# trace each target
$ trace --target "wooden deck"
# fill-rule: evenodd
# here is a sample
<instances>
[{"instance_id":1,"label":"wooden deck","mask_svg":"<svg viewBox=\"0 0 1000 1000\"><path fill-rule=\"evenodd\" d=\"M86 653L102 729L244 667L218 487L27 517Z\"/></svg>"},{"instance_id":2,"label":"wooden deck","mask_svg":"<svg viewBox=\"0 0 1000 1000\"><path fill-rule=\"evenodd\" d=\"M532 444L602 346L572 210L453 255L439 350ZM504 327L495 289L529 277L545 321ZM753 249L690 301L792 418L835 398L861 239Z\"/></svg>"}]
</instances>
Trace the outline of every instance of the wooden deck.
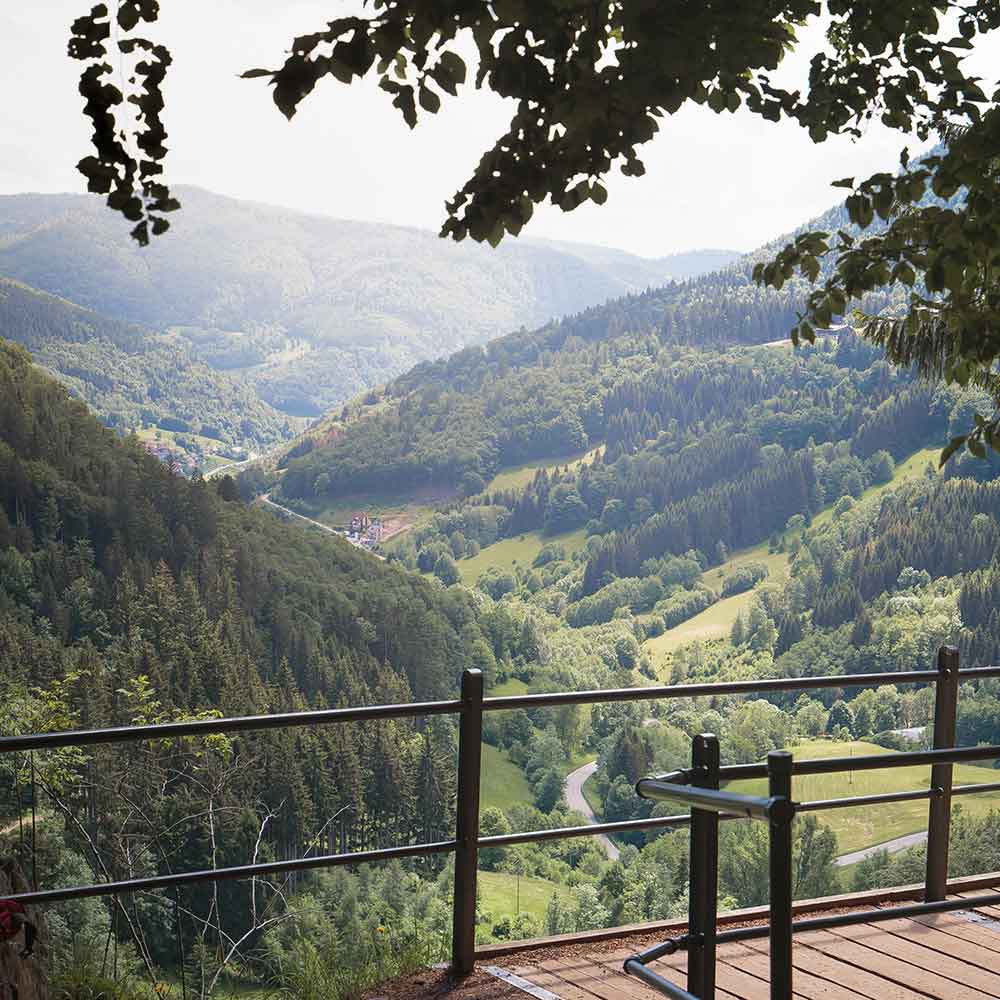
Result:
<instances>
[{"instance_id":1,"label":"wooden deck","mask_svg":"<svg viewBox=\"0 0 1000 1000\"><path fill-rule=\"evenodd\" d=\"M968 893L970 908L959 912L899 919L795 935L795 1000L854 1000L859 997L874 1000L987 1000L1000 997L1000 908L974 905L975 893ZM529 954L507 968L527 984L539 988L536 997L570 1000L654 1000L661 995L622 972L622 961L637 950L618 945L563 956L545 956L533 962ZM766 940L721 945L718 952L717 991L718 1000L769 1000L768 945ZM686 983L686 957L677 954L650 964L659 974L683 987ZM531 996L523 987L510 995Z\"/></svg>"},{"instance_id":2,"label":"wooden deck","mask_svg":"<svg viewBox=\"0 0 1000 1000\"><path fill-rule=\"evenodd\" d=\"M1000 1000L1000 906L976 905L975 898L989 889L954 892L951 898L968 898L969 908L947 913L895 919L798 934L794 938L795 1000L929 1000ZM659 994L622 971L623 960L657 940L647 934L642 941L634 937L566 944L540 942L530 950L511 955L483 956L474 976L455 982L443 971L387 985L370 996L388 1000L429 1000L446 996L450 1000L593 1000L658 1000ZM717 1000L769 1000L768 943L765 939L720 945L718 952ZM681 986L686 985L686 956L679 954L651 963L651 968Z\"/></svg>"}]
</instances>

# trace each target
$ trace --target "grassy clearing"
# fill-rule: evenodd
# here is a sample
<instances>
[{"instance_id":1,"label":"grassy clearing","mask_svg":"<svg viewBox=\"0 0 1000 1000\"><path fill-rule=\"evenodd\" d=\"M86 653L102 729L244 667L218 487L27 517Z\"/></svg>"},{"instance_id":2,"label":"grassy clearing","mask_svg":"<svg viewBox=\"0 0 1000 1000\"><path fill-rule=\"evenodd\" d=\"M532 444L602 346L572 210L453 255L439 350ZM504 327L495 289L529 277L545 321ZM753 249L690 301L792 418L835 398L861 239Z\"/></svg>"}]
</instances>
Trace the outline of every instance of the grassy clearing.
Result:
<instances>
[{"instance_id":1,"label":"grassy clearing","mask_svg":"<svg viewBox=\"0 0 1000 1000\"><path fill-rule=\"evenodd\" d=\"M922 476L929 463L936 471L941 450L937 448L920 449L897 466L893 478L887 483L870 487L865 490L857 502L861 503L872 499L908 480ZM830 521L833 516L833 505L830 505L816 515L813 521L814 525L821 525Z\"/></svg>"},{"instance_id":2,"label":"grassy clearing","mask_svg":"<svg viewBox=\"0 0 1000 1000\"><path fill-rule=\"evenodd\" d=\"M928 804L926 800L885 804L875 807L855 807L825 811L817 817L838 835L838 854L844 854L925 829L927 825ZM797 777L794 782L794 798L799 801L848 797L929 788L929 767L912 766L873 771ZM862 741L842 743L817 740L789 748L799 760L838 756L891 755L896 752ZM969 814L978 815L1000 807L1000 793L995 792L961 797L961 805ZM981 767L955 765L954 781L955 785L982 783L989 780ZM766 779L733 783L733 790L766 796Z\"/></svg>"},{"instance_id":3,"label":"grassy clearing","mask_svg":"<svg viewBox=\"0 0 1000 1000\"><path fill-rule=\"evenodd\" d=\"M511 677L501 683L495 686L489 691L489 696L505 697L522 695L527 693L528 689L527 683L515 677Z\"/></svg>"},{"instance_id":4,"label":"grassy clearing","mask_svg":"<svg viewBox=\"0 0 1000 1000\"><path fill-rule=\"evenodd\" d=\"M727 637L738 615L747 609L753 598L753 590L723 600L683 623L646 642L643 647L656 664L681 646L696 640L705 641ZM789 559L786 553L769 553L767 542L754 547L739 551L726 562L704 574L705 583L720 590L724 577L748 562L761 562L768 566L769 574L766 582L785 582L788 578ZM919 450L897 466L892 481L871 487L864 492L858 502L869 501L905 481L923 475L928 463L936 468L939 452L936 448ZM816 514L812 524L820 526L833 518L833 504Z\"/></svg>"},{"instance_id":5,"label":"grassy clearing","mask_svg":"<svg viewBox=\"0 0 1000 1000\"><path fill-rule=\"evenodd\" d=\"M500 472L491 480L486 489L487 493L508 490L520 490L530 484L538 470L543 469L549 470L566 466L573 470L583 464L591 462L595 456L603 452L604 444L591 450L558 459L549 458L526 463L508 468Z\"/></svg>"},{"instance_id":6,"label":"grassy clearing","mask_svg":"<svg viewBox=\"0 0 1000 1000\"><path fill-rule=\"evenodd\" d=\"M334 498L322 503L310 505L308 516L330 526L341 528L349 524L352 514L357 511L363 511L380 517L385 521L392 519L402 519L411 524L432 514L435 501L446 498L420 497L401 497L395 494L367 493Z\"/></svg>"},{"instance_id":7,"label":"grassy clearing","mask_svg":"<svg viewBox=\"0 0 1000 1000\"><path fill-rule=\"evenodd\" d=\"M509 759L505 752L493 746L484 743L482 747L481 778L481 809L495 807L505 810L516 804L531 804L532 798L530 787L522 770Z\"/></svg>"},{"instance_id":8,"label":"grassy clearing","mask_svg":"<svg viewBox=\"0 0 1000 1000\"><path fill-rule=\"evenodd\" d=\"M541 878L518 876L506 873L480 871L478 876L479 894L479 909L490 913L495 923L505 916L515 917L518 912L530 914L544 926L545 913L550 899L555 895L568 895L566 887Z\"/></svg>"},{"instance_id":9,"label":"grassy clearing","mask_svg":"<svg viewBox=\"0 0 1000 1000\"><path fill-rule=\"evenodd\" d=\"M568 556L572 552L583 548L586 543L586 532L582 529L546 537L539 531L527 532L514 538L504 539L484 548L474 558L458 560L457 565L463 584L472 586L485 571L492 567L502 570L511 570L516 565L530 567L534 559L546 544L558 544L564 546Z\"/></svg>"},{"instance_id":10,"label":"grassy clearing","mask_svg":"<svg viewBox=\"0 0 1000 1000\"><path fill-rule=\"evenodd\" d=\"M685 644L697 640L704 641L727 637L736 617L748 607L755 593L751 590L724 599L677 626L652 639L647 640L643 647L655 662L662 660L665 656ZM704 581L715 589L721 589L724 578L739 568L751 562L759 562L767 566L769 574L765 582L784 583L788 578L789 559L787 553L769 553L767 542L735 553L729 560L704 574Z\"/></svg>"}]
</instances>

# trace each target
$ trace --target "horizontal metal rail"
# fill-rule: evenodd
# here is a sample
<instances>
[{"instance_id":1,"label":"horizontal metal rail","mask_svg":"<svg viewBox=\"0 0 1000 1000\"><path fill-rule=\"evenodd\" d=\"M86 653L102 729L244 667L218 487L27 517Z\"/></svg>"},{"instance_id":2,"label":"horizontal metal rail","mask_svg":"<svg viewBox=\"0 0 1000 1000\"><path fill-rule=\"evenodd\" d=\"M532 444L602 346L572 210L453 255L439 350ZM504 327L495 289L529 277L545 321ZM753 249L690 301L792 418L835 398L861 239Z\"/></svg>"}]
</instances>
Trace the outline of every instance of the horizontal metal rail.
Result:
<instances>
[{"instance_id":1,"label":"horizontal metal rail","mask_svg":"<svg viewBox=\"0 0 1000 1000\"><path fill-rule=\"evenodd\" d=\"M0 753L199 736L263 730L461 713L464 704L458 699L449 700L184 721L141 726L129 726L0 737ZM731 694L758 693L868 686L882 684L936 683L939 679L938 671L908 671L811 677L787 678L632 688L605 689L483 698L483 711L503 711L568 705L707 697ZM1000 677L1000 666L966 668L958 672L961 679L971 680ZM726 777L760 777L766 773L763 765L736 765L745 770L739 774L725 773Z\"/></svg>"},{"instance_id":2,"label":"horizontal metal rail","mask_svg":"<svg viewBox=\"0 0 1000 1000\"><path fill-rule=\"evenodd\" d=\"M707 697L734 694L780 692L784 691L860 687L888 684L924 684L935 683L940 679L937 670L924 671L890 672L813 677L781 678L709 683L593 690L577 692L561 692L489 697L484 699L483 711L503 711L582 704ZM977 677L1000 677L1000 667L985 667L961 671L962 675L975 673Z\"/></svg>"},{"instance_id":3,"label":"horizontal metal rail","mask_svg":"<svg viewBox=\"0 0 1000 1000\"><path fill-rule=\"evenodd\" d=\"M250 878L271 874L300 871L368 862L378 862L452 852L456 849L457 841L450 840L423 844L270 862L216 869L193 871L121 881L23 893L6 897L23 903L48 904L73 899L158 890L187 884Z\"/></svg>"},{"instance_id":4,"label":"horizontal metal rail","mask_svg":"<svg viewBox=\"0 0 1000 1000\"><path fill-rule=\"evenodd\" d=\"M793 774L798 776L927 765L939 763L963 763L1000 758L1000 745L935 749L875 755L822 758L807 760L796 760L793 765ZM726 781L763 778L767 775L767 765L762 763L726 765L720 769L721 778Z\"/></svg>"},{"instance_id":5,"label":"horizontal metal rail","mask_svg":"<svg viewBox=\"0 0 1000 1000\"><path fill-rule=\"evenodd\" d=\"M460 700L443 701L320 710L263 715L194 720L166 723L0 737L0 754L19 751L45 750L73 746L86 746L122 742L134 742L204 736L251 731L428 716L460 713L464 705Z\"/></svg>"},{"instance_id":6,"label":"horizontal metal rail","mask_svg":"<svg viewBox=\"0 0 1000 1000\"><path fill-rule=\"evenodd\" d=\"M773 819L776 809L788 806L784 800L777 801L771 798L746 795L722 790L681 785L654 779L642 779L636 785L636 792L640 797L655 801L678 801L697 808L748 818L767 820Z\"/></svg>"},{"instance_id":7,"label":"horizontal metal rail","mask_svg":"<svg viewBox=\"0 0 1000 1000\"><path fill-rule=\"evenodd\" d=\"M989 783L955 786L951 790L951 795L973 794L978 793L1000 791L1000 782Z\"/></svg>"},{"instance_id":8,"label":"horizontal metal rail","mask_svg":"<svg viewBox=\"0 0 1000 1000\"><path fill-rule=\"evenodd\" d=\"M797 808L799 812L814 811L898 802L937 798L941 797L943 789L935 787L924 790L918 790L890 793L883 793L861 796L810 801L798 804Z\"/></svg>"}]
</instances>

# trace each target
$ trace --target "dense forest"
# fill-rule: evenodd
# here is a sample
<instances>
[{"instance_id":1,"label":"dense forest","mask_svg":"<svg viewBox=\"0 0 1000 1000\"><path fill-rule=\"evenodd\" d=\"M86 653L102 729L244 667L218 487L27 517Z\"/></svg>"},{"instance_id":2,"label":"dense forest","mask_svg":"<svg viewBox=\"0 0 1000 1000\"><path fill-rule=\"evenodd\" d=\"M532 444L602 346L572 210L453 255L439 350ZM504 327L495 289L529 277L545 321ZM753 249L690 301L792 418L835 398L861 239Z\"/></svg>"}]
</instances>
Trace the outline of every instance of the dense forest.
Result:
<instances>
[{"instance_id":1,"label":"dense forest","mask_svg":"<svg viewBox=\"0 0 1000 1000\"><path fill-rule=\"evenodd\" d=\"M501 662L536 655L532 634L502 612L484 612L469 593L441 588L334 539L303 533L239 502L233 480L187 481L151 457L132 439L119 440L34 366L23 349L3 343L0 347L0 642L5 732L13 732L386 702L454 696L459 675L479 643ZM446 836L453 812L454 734L448 724L414 728L406 722L365 729L299 730L228 740L48 754L37 759L4 757L2 803L8 818L30 800L53 818L41 824L44 858L32 860L45 885L67 874L77 882L278 857ZM53 958L57 972L84 963L110 926L140 965L177 961L172 934L158 935L157 922L172 918L153 897L145 912L94 904L65 905L51 919L66 930ZM212 932L212 891L190 890L185 901L184 951L247 931L253 892L276 908L290 887L240 886L221 888L226 902Z\"/></svg>"},{"instance_id":2,"label":"dense forest","mask_svg":"<svg viewBox=\"0 0 1000 1000\"><path fill-rule=\"evenodd\" d=\"M441 325L452 285L416 315L398 309L414 270L365 319L325 288L310 248L336 225L189 193L217 205L197 240L267 227L287 268L251 291L245 266L208 256L204 281L171 301L151 299L127 261L113 261L105 289L68 265L52 290L126 318L113 321L13 281L0 280L0 330L29 349L0 341L0 659L5 731L18 732L454 697L462 668L481 668L490 694L927 668L941 643L957 643L966 664L1000 657L1000 462L963 455L936 469L939 447L989 401L974 390L929 385L889 363L846 324L793 351L784 337L804 294L799 280L765 293L749 279L754 256L706 276L692 260L678 279L479 346L489 324L513 308L501 284L479 327ZM7 757L0 761L2 843L44 887L448 838L454 829L456 730L445 718ZM445 957L450 935L451 862L421 860L53 906L45 916L50 971L65 1000L104 995L131 1000L176 981L203 997L256 990L346 1000L393 971ZM567 773L596 760L586 800L607 821L663 815L633 791L641 774L686 765L694 733L718 732L725 762L750 762L781 746L818 757L926 744L933 689L887 684L792 694L681 699L486 714L481 829L485 835L584 823L565 801ZM687 834L635 831L617 838L618 857L588 837L483 850L476 940L484 942L679 916L687 908ZM796 821L795 894L800 897L916 880L922 851L876 852L845 875L837 858L881 841L827 815ZM307 413L364 385L366 389L241 480L186 478L154 459L131 429L150 426L224 442L265 445L288 434L284 413ZM366 493L405 500L431 486L437 496L374 555L300 524L283 524L254 500L263 491L306 515ZM101 230L75 199L0 200L0 263L37 278L51 229L93 246ZM547 247L544 275L564 276L530 302L554 316L600 268L618 291L639 286L647 264L592 249ZM768 867L766 829L732 822L722 828L721 907L763 903ZM953 827L952 873L981 871L1000 817L996 796L969 796ZM962 687L958 742L1000 742L996 681ZM472 343L446 359L425 360L378 389L381 376L448 347ZM267 318L279 299L295 324L245 327L247 314ZM917 831L923 818L888 807L879 820ZM419 237L399 231L396 253L415 255ZM529 265L517 255L501 262L513 283ZM184 271L161 242L172 282ZM543 898L521 906L521 879ZM895 291L865 305L891 311Z\"/></svg>"},{"instance_id":3,"label":"dense forest","mask_svg":"<svg viewBox=\"0 0 1000 1000\"><path fill-rule=\"evenodd\" d=\"M123 434L142 429L168 431L179 452L199 453L208 450L235 457L251 450L261 451L291 437L296 423L261 401L240 379L213 370L172 338L156 336L146 327L100 315L6 278L0 278L0 336L27 347L37 362L56 376L106 424Z\"/></svg>"}]
</instances>

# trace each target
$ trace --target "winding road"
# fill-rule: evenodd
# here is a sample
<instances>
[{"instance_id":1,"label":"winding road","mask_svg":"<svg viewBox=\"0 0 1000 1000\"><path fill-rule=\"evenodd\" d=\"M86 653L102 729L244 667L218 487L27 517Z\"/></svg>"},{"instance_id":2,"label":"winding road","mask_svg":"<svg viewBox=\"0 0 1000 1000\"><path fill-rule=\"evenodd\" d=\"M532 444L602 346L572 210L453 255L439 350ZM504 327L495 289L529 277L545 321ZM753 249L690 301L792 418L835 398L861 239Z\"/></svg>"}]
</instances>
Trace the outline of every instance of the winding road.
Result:
<instances>
[{"instance_id":1,"label":"winding road","mask_svg":"<svg viewBox=\"0 0 1000 1000\"><path fill-rule=\"evenodd\" d=\"M598 820L582 792L584 782L597 771L597 762L593 761L571 772L565 779L564 796L570 809L580 812L590 824L596 824ZM620 850L609 837L601 834L596 837L606 852L609 859L615 862L620 857Z\"/></svg>"},{"instance_id":2,"label":"winding road","mask_svg":"<svg viewBox=\"0 0 1000 1000\"><path fill-rule=\"evenodd\" d=\"M897 852L924 842L927 838L927 831L918 832L898 837L892 840L843 855L836 858L834 864L838 867L845 867L862 861L879 851L885 850L891 853Z\"/></svg>"},{"instance_id":3,"label":"winding road","mask_svg":"<svg viewBox=\"0 0 1000 1000\"><path fill-rule=\"evenodd\" d=\"M583 784L597 771L597 762L593 761L584 765L570 773L565 779L564 796L569 808L581 813L591 825L599 822L583 793ZM927 831L919 831L842 855L835 859L834 864L838 867L844 867L858 863L883 850L894 853L922 843L927 839ZM601 834L597 838L611 861L619 860L620 850L608 836Z\"/></svg>"}]
</instances>

